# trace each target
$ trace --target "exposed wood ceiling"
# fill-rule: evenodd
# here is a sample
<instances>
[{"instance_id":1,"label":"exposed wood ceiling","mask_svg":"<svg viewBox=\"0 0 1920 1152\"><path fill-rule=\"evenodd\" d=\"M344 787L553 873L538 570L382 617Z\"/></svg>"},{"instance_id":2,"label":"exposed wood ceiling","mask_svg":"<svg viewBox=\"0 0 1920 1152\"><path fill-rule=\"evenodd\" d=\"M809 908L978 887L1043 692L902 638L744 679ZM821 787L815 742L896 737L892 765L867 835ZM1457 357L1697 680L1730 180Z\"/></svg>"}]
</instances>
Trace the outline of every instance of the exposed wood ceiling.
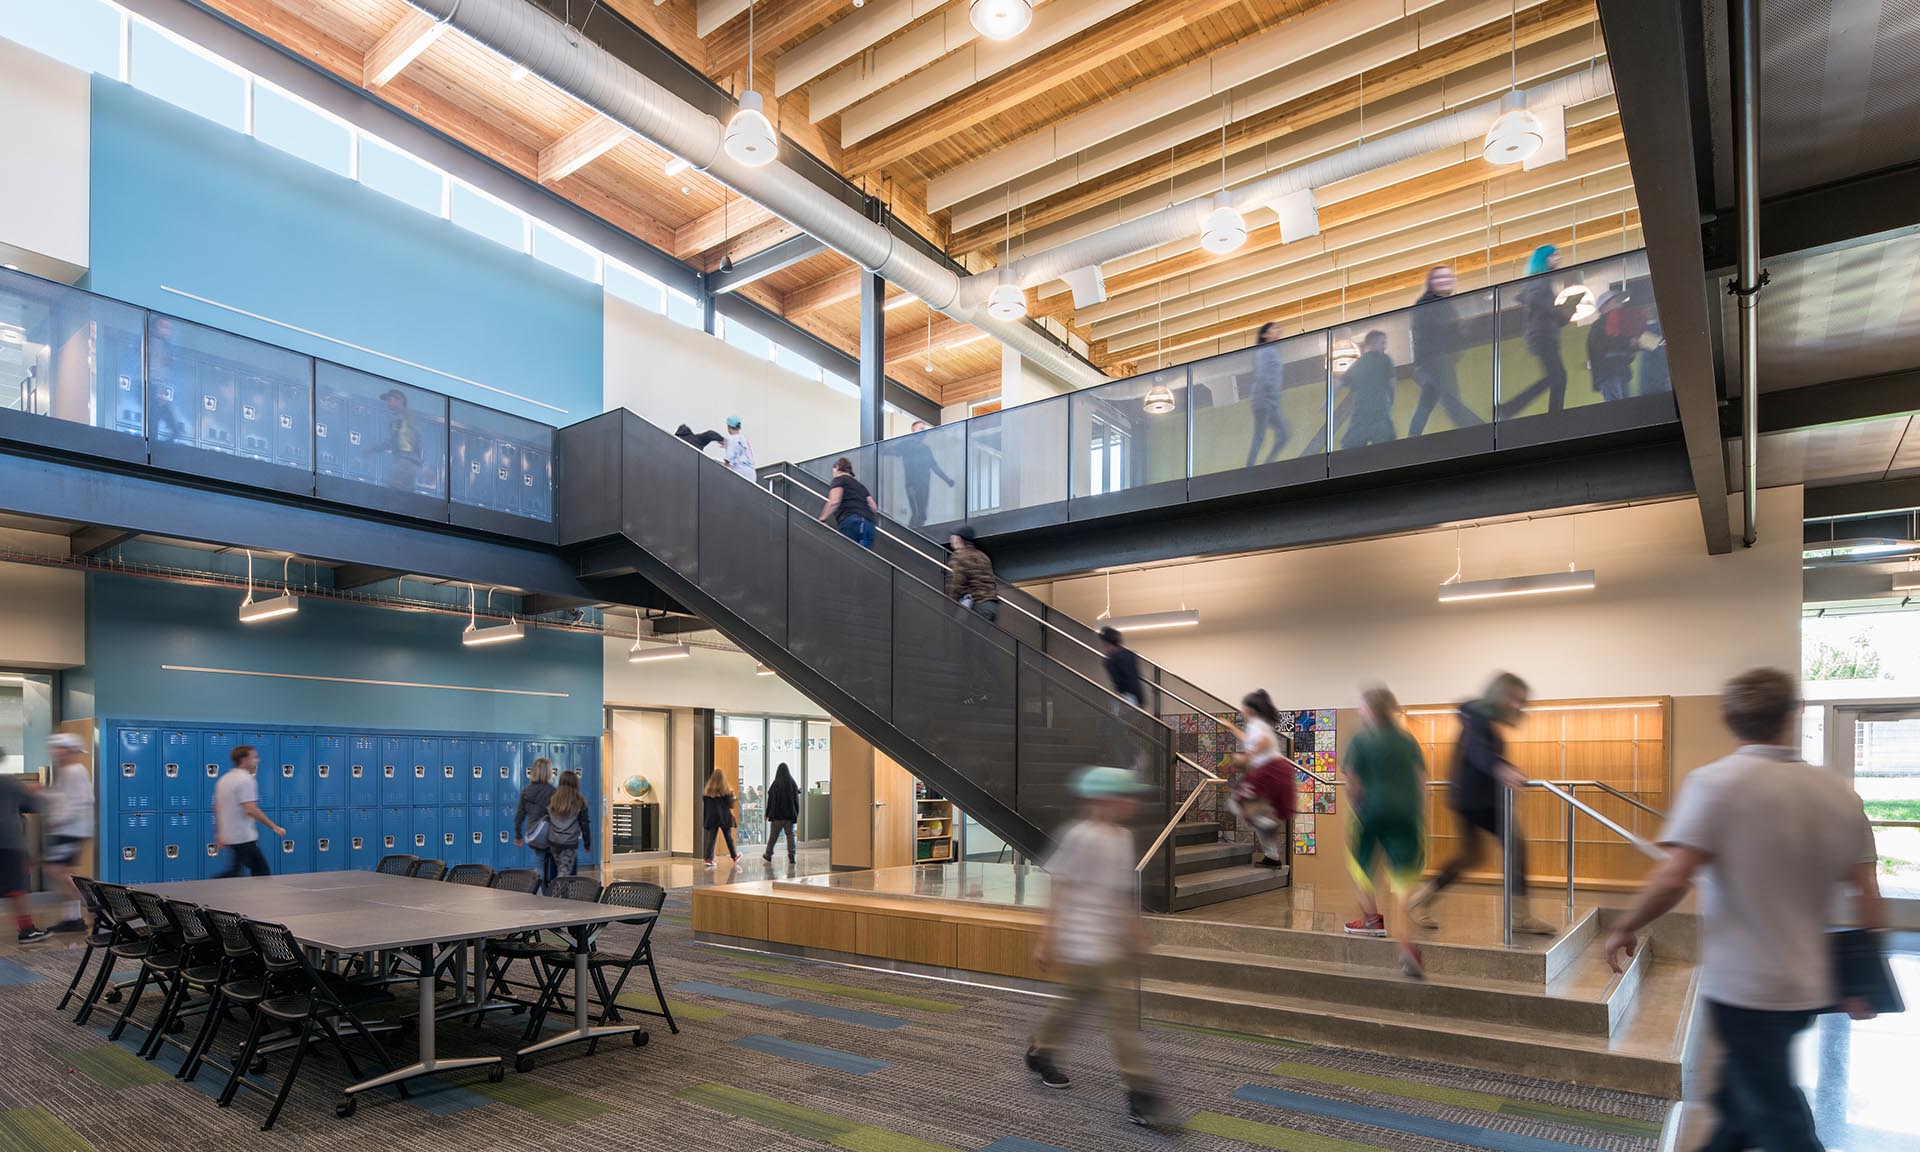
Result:
<instances>
[{"instance_id":1,"label":"exposed wood ceiling","mask_svg":"<svg viewBox=\"0 0 1920 1152\"><path fill-rule=\"evenodd\" d=\"M1535 82L1606 64L1593 0L1044 0L1024 34L1004 43L978 37L958 0L759 0L752 10L752 79L786 138L882 199L893 213L975 271L992 267L1011 231L1014 253L1039 250L1218 188L1222 171L1236 185ZM1272 211L1251 212L1248 245L1222 258L1187 241L1105 264L1107 301L1080 309L1058 281L1028 292L1030 314L1084 344L1092 361L1115 374L1245 346L1265 319L1296 328L1407 303L1430 263L1453 261L1467 285L1513 276L1515 263L1539 243L1572 243L1597 256L1637 242L1637 206L1611 99L1568 110L1568 159L1532 172L1491 166L1460 145L1317 189L1320 234L1283 244ZM694 171L666 176L667 154L457 35L437 35L404 0L206 0L211 5L675 256L707 271L793 236L794 228ZM889 370L906 384L948 403L995 395L1002 350L975 330L900 299L887 312ZM748 85L747 0L600 0L592 21L624 18L729 92ZM822 253L753 282L742 293L850 354L858 349L858 271L838 254ZM595 5L575 0L576 23Z\"/></svg>"}]
</instances>

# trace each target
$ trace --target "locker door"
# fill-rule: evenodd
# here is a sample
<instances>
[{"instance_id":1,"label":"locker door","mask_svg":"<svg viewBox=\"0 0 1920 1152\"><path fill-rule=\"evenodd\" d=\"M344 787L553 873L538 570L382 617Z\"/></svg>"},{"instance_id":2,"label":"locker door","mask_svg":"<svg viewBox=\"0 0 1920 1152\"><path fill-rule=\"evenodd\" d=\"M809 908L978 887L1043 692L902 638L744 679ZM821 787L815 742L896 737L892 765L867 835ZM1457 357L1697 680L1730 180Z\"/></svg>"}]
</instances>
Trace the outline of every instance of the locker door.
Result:
<instances>
[{"instance_id":1,"label":"locker door","mask_svg":"<svg viewBox=\"0 0 1920 1152\"><path fill-rule=\"evenodd\" d=\"M410 808L410 847L404 849L424 858L440 859L440 841L438 829L438 808L429 804L417 804Z\"/></svg>"},{"instance_id":2,"label":"locker door","mask_svg":"<svg viewBox=\"0 0 1920 1152\"><path fill-rule=\"evenodd\" d=\"M545 744L545 754L551 762L553 782L557 785L560 774L571 768L570 747L565 741L550 741Z\"/></svg>"},{"instance_id":3,"label":"locker door","mask_svg":"<svg viewBox=\"0 0 1920 1152\"><path fill-rule=\"evenodd\" d=\"M384 853L381 839L380 810L373 807L352 807L347 812L348 858L351 869L369 871L373 870Z\"/></svg>"},{"instance_id":4,"label":"locker door","mask_svg":"<svg viewBox=\"0 0 1920 1152\"><path fill-rule=\"evenodd\" d=\"M313 428L314 446L317 453L316 466L321 473L329 475L346 475L345 455L347 432L345 424L346 399L338 392L321 385L317 400L317 407Z\"/></svg>"},{"instance_id":5,"label":"locker door","mask_svg":"<svg viewBox=\"0 0 1920 1152\"><path fill-rule=\"evenodd\" d=\"M598 803L597 741L574 741L570 747L569 754L570 766L579 776L579 787L583 795L592 803Z\"/></svg>"},{"instance_id":6,"label":"locker door","mask_svg":"<svg viewBox=\"0 0 1920 1152\"><path fill-rule=\"evenodd\" d=\"M527 866L530 855L525 848L514 846L511 829L511 818L509 814L504 821L494 824L494 850L492 863L496 870Z\"/></svg>"},{"instance_id":7,"label":"locker door","mask_svg":"<svg viewBox=\"0 0 1920 1152\"><path fill-rule=\"evenodd\" d=\"M554 770L554 774L557 779L558 764L552 764L552 749L546 741L527 741L525 745L525 749L522 761L523 769L517 782L516 793L531 777L532 766L537 759L548 759Z\"/></svg>"},{"instance_id":8,"label":"locker door","mask_svg":"<svg viewBox=\"0 0 1920 1152\"><path fill-rule=\"evenodd\" d=\"M492 801L496 806L514 801L525 783L527 770L526 747L522 742L515 740L501 740L496 742L498 760Z\"/></svg>"},{"instance_id":9,"label":"locker door","mask_svg":"<svg viewBox=\"0 0 1920 1152\"><path fill-rule=\"evenodd\" d=\"M114 881L124 885L140 885L158 882L162 877L161 845L162 831L160 814L151 812L127 812L120 815L119 856Z\"/></svg>"},{"instance_id":10,"label":"locker door","mask_svg":"<svg viewBox=\"0 0 1920 1152\"><path fill-rule=\"evenodd\" d=\"M410 748L406 737L386 736L381 738L381 751L379 771L380 804L384 809L409 804L412 791L409 758ZM411 842L409 837L401 841L402 845ZM395 851L410 851L410 848L402 847Z\"/></svg>"},{"instance_id":11,"label":"locker door","mask_svg":"<svg viewBox=\"0 0 1920 1152\"><path fill-rule=\"evenodd\" d=\"M206 809L208 795L201 764L201 736L197 730L167 730L162 733L160 775L161 807L168 812L200 812Z\"/></svg>"},{"instance_id":12,"label":"locker door","mask_svg":"<svg viewBox=\"0 0 1920 1152\"><path fill-rule=\"evenodd\" d=\"M238 448L241 454L261 459L271 459L275 440L274 418L276 397L273 383L258 375L249 375L240 382L238 393L238 417L239 439Z\"/></svg>"},{"instance_id":13,"label":"locker door","mask_svg":"<svg viewBox=\"0 0 1920 1152\"><path fill-rule=\"evenodd\" d=\"M263 811L271 811L282 806L281 794L283 790L281 764L279 757L279 735L267 732L247 732L243 742L254 747L258 753L259 765L256 777L260 796L259 804ZM269 860L273 860L272 853L267 852Z\"/></svg>"},{"instance_id":14,"label":"locker door","mask_svg":"<svg viewBox=\"0 0 1920 1152\"><path fill-rule=\"evenodd\" d=\"M160 807L160 783L157 766L159 753L155 730L148 728L118 728L115 743L118 764L116 780L119 797L118 809L125 812L151 811Z\"/></svg>"},{"instance_id":15,"label":"locker door","mask_svg":"<svg viewBox=\"0 0 1920 1152\"><path fill-rule=\"evenodd\" d=\"M473 860L473 853L468 833L470 825L467 806L462 805L442 805L438 814L441 850L437 854L451 866L458 863L465 863Z\"/></svg>"},{"instance_id":16,"label":"locker door","mask_svg":"<svg viewBox=\"0 0 1920 1152\"><path fill-rule=\"evenodd\" d=\"M317 808L312 812L312 870L318 872L342 871L351 867L348 834L348 815L346 809L337 807Z\"/></svg>"},{"instance_id":17,"label":"locker door","mask_svg":"<svg viewBox=\"0 0 1920 1152\"><path fill-rule=\"evenodd\" d=\"M437 805L440 791L441 765L443 761L441 754L441 739L416 737L411 740L411 756L409 762L411 785L408 802L417 805Z\"/></svg>"},{"instance_id":18,"label":"locker door","mask_svg":"<svg viewBox=\"0 0 1920 1152\"><path fill-rule=\"evenodd\" d=\"M473 741L465 738L449 738L441 741L442 757L441 777L438 802L444 807L457 806L465 807L469 802L472 748Z\"/></svg>"},{"instance_id":19,"label":"locker door","mask_svg":"<svg viewBox=\"0 0 1920 1152\"><path fill-rule=\"evenodd\" d=\"M230 751L236 745L243 742L238 732L224 730L201 730L201 788L199 804L202 811L210 810L215 786L219 777L231 767ZM209 827L206 834L210 841L213 837L213 830Z\"/></svg>"},{"instance_id":20,"label":"locker door","mask_svg":"<svg viewBox=\"0 0 1920 1152\"><path fill-rule=\"evenodd\" d=\"M469 862L481 863L496 866L495 830L497 823L494 811L490 806L472 805L468 808Z\"/></svg>"},{"instance_id":21,"label":"locker door","mask_svg":"<svg viewBox=\"0 0 1920 1152\"><path fill-rule=\"evenodd\" d=\"M381 809L379 855L394 853L418 854L414 850L410 824L413 809L404 805L384 805Z\"/></svg>"},{"instance_id":22,"label":"locker door","mask_svg":"<svg viewBox=\"0 0 1920 1152\"><path fill-rule=\"evenodd\" d=\"M353 809L375 809L381 804L381 739L371 735L355 735L348 738L348 755L346 771L346 803ZM377 830L369 829L368 839L377 836Z\"/></svg>"},{"instance_id":23,"label":"locker door","mask_svg":"<svg viewBox=\"0 0 1920 1152\"><path fill-rule=\"evenodd\" d=\"M277 387L277 411L275 415L275 461L282 465L305 468L309 462L314 426L309 387L305 381L281 381Z\"/></svg>"},{"instance_id":24,"label":"locker door","mask_svg":"<svg viewBox=\"0 0 1920 1152\"><path fill-rule=\"evenodd\" d=\"M313 736L309 733L289 733L280 735L278 743L279 756L272 766L275 776L275 801L280 807L290 809L310 809L313 804ZM268 766L263 762L263 775Z\"/></svg>"},{"instance_id":25,"label":"locker door","mask_svg":"<svg viewBox=\"0 0 1920 1152\"><path fill-rule=\"evenodd\" d=\"M309 872L313 870L312 834L314 814L308 809L281 809L274 814L276 822L284 826L285 832L278 838L264 838L262 847L277 846L280 854L276 857L269 854L276 872L288 874Z\"/></svg>"},{"instance_id":26,"label":"locker door","mask_svg":"<svg viewBox=\"0 0 1920 1152\"><path fill-rule=\"evenodd\" d=\"M227 452L235 452L238 427L238 381L231 369L224 366L202 365L196 374L199 382L197 424L199 441L202 447Z\"/></svg>"},{"instance_id":27,"label":"locker door","mask_svg":"<svg viewBox=\"0 0 1920 1152\"><path fill-rule=\"evenodd\" d=\"M336 735L320 735L315 737L312 777L312 801L315 809L343 809L347 803L348 737Z\"/></svg>"},{"instance_id":28,"label":"locker door","mask_svg":"<svg viewBox=\"0 0 1920 1152\"><path fill-rule=\"evenodd\" d=\"M160 871L160 879L164 882L188 881L200 879L204 870L203 834L202 828L205 818L197 811L169 810L163 814Z\"/></svg>"},{"instance_id":29,"label":"locker door","mask_svg":"<svg viewBox=\"0 0 1920 1152\"><path fill-rule=\"evenodd\" d=\"M466 742L468 747L467 765L464 770L466 774L467 799L470 806L489 804L493 791L491 773L494 745L493 741L486 739L471 739Z\"/></svg>"}]
</instances>

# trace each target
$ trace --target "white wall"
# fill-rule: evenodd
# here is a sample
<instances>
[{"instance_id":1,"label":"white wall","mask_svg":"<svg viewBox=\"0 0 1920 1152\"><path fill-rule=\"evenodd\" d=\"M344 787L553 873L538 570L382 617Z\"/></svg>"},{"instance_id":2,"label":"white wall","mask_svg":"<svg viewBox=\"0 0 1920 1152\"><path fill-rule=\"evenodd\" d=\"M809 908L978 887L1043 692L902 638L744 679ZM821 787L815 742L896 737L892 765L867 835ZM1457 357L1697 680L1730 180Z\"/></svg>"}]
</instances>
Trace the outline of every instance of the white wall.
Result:
<instances>
[{"instance_id":1,"label":"white wall","mask_svg":"<svg viewBox=\"0 0 1920 1152\"><path fill-rule=\"evenodd\" d=\"M0 181L0 263L16 264L24 271L67 282L79 279L89 264L90 140L88 74L34 52L10 40L0 39L0 108L6 109L7 151L20 162L9 166L10 177Z\"/></svg>"},{"instance_id":2,"label":"white wall","mask_svg":"<svg viewBox=\"0 0 1920 1152\"><path fill-rule=\"evenodd\" d=\"M1115 615L1194 607L1203 615L1200 627L1136 634L1140 652L1230 702L1263 685L1282 707L1351 707L1362 684L1384 681L1407 703L1445 702L1470 696L1497 670L1510 670L1529 680L1539 698L1714 694L1731 674L1758 665L1799 668L1801 489L1763 491L1758 547L1718 557L1706 554L1696 504L1682 501L1467 529L1461 533L1466 580L1565 569L1571 553L1579 567L1596 569L1598 587L1592 592L1450 604L1437 603L1437 587L1454 569L1455 533L1439 532L1119 574L1112 580ZM1089 621L1105 604L1102 581L1092 577L1054 585L1054 603Z\"/></svg>"},{"instance_id":3,"label":"white wall","mask_svg":"<svg viewBox=\"0 0 1920 1152\"><path fill-rule=\"evenodd\" d=\"M85 579L83 573L22 564L0 563L0 667L54 669L78 666L85 662ZM64 557L69 552L66 537L0 528L0 549Z\"/></svg>"},{"instance_id":4,"label":"white wall","mask_svg":"<svg viewBox=\"0 0 1920 1152\"><path fill-rule=\"evenodd\" d=\"M724 711L757 712L825 718L826 712L776 676L756 676L756 660L743 654L694 647L691 658L635 664L627 662L631 641L609 637L604 644L604 693L608 705L709 708Z\"/></svg>"},{"instance_id":5,"label":"white wall","mask_svg":"<svg viewBox=\"0 0 1920 1152\"><path fill-rule=\"evenodd\" d=\"M724 432L723 421L732 414L740 417L759 463L809 459L850 447L858 441L858 401L815 381L810 381L710 336L609 294L605 303L605 405L608 410L624 406L668 431L685 422L697 432L710 428Z\"/></svg>"}]
</instances>

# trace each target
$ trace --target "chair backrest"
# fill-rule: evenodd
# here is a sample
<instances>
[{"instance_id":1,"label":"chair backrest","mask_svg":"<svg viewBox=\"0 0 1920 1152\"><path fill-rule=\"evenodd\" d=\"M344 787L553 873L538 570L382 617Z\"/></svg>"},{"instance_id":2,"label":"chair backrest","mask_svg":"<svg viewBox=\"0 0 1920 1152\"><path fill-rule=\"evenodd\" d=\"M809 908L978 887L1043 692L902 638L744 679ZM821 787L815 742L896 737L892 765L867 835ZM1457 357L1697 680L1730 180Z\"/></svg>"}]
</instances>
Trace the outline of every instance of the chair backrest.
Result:
<instances>
[{"instance_id":1,"label":"chair backrest","mask_svg":"<svg viewBox=\"0 0 1920 1152\"><path fill-rule=\"evenodd\" d=\"M111 926L114 921L97 890L97 882L85 876L75 875L70 878L80 895L84 907L88 913L98 921L105 921L101 926Z\"/></svg>"},{"instance_id":2,"label":"chair backrest","mask_svg":"<svg viewBox=\"0 0 1920 1152\"><path fill-rule=\"evenodd\" d=\"M482 887L489 886L493 873L490 866L482 864L461 864L450 869L445 878L447 882L459 885Z\"/></svg>"},{"instance_id":3,"label":"chair backrest","mask_svg":"<svg viewBox=\"0 0 1920 1152\"><path fill-rule=\"evenodd\" d=\"M623 880L608 884L601 894L600 902L605 904L657 912L663 908L666 892L662 886L650 882Z\"/></svg>"},{"instance_id":4,"label":"chair backrest","mask_svg":"<svg viewBox=\"0 0 1920 1152\"><path fill-rule=\"evenodd\" d=\"M263 965L271 975L282 976L305 972L306 964L304 954L296 939L286 927L259 921L245 920L243 925Z\"/></svg>"},{"instance_id":5,"label":"chair backrest","mask_svg":"<svg viewBox=\"0 0 1920 1152\"><path fill-rule=\"evenodd\" d=\"M128 895L138 912L141 920L156 943L174 943L180 935L172 920L168 906L164 900L148 892L140 890L129 890Z\"/></svg>"},{"instance_id":6,"label":"chair backrest","mask_svg":"<svg viewBox=\"0 0 1920 1152\"><path fill-rule=\"evenodd\" d=\"M192 949L199 949L212 945L216 940L216 932L207 921L202 910L198 906L179 901L167 901L171 918L185 945Z\"/></svg>"},{"instance_id":7,"label":"chair backrest","mask_svg":"<svg viewBox=\"0 0 1920 1152\"><path fill-rule=\"evenodd\" d=\"M411 877L432 880L439 880L443 878L447 869L446 864L442 861L434 859L417 859L406 874Z\"/></svg>"},{"instance_id":8,"label":"chair backrest","mask_svg":"<svg viewBox=\"0 0 1920 1152\"><path fill-rule=\"evenodd\" d=\"M140 912L130 897L128 889L121 885L99 882L94 887L116 925L131 932L141 919Z\"/></svg>"},{"instance_id":9,"label":"chair backrest","mask_svg":"<svg viewBox=\"0 0 1920 1152\"><path fill-rule=\"evenodd\" d=\"M408 875L411 868L418 858L411 854L390 854L382 857L375 869L376 873L392 875Z\"/></svg>"},{"instance_id":10,"label":"chair backrest","mask_svg":"<svg viewBox=\"0 0 1920 1152\"><path fill-rule=\"evenodd\" d=\"M505 869L493 873L488 886L497 890L531 894L538 888L540 880L539 873L533 869Z\"/></svg>"},{"instance_id":11,"label":"chair backrest","mask_svg":"<svg viewBox=\"0 0 1920 1152\"><path fill-rule=\"evenodd\" d=\"M556 898L592 902L597 902L602 888L596 878L581 876L568 876L555 878L548 886L548 894Z\"/></svg>"},{"instance_id":12,"label":"chair backrest","mask_svg":"<svg viewBox=\"0 0 1920 1152\"><path fill-rule=\"evenodd\" d=\"M254 956L258 952L253 939L247 931L245 918L231 913L212 909L204 909L203 914L220 938L225 956L229 959L242 959Z\"/></svg>"}]
</instances>

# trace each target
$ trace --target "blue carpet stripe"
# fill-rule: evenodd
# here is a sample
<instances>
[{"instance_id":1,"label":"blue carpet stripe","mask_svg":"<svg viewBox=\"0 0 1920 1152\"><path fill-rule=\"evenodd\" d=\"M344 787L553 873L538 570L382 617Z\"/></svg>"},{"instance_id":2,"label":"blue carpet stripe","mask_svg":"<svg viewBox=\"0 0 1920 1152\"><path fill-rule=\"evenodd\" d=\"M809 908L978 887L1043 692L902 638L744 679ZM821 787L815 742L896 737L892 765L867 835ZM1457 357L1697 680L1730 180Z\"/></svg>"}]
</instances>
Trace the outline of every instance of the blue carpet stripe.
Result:
<instances>
[{"instance_id":1,"label":"blue carpet stripe","mask_svg":"<svg viewBox=\"0 0 1920 1152\"><path fill-rule=\"evenodd\" d=\"M0 985L18 985L39 982L45 979L41 974L9 959L0 958Z\"/></svg>"},{"instance_id":2,"label":"blue carpet stripe","mask_svg":"<svg viewBox=\"0 0 1920 1152\"><path fill-rule=\"evenodd\" d=\"M1018 1137L1005 1137L983 1147L977 1152L1068 1152L1068 1150L1056 1146Z\"/></svg>"},{"instance_id":3,"label":"blue carpet stripe","mask_svg":"<svg viewBox=\"0 0 1920 1152\"><path fill-rule=\"evenodd\" d=\"M822 1004L698 981L676 984L675 991L771 1008L795 1014L884 1030L903 1027L908 1023L905 1019L860 1010Z\"/></svg>"},{"instance_id":4,"label":"blue carpet stripe","mask_svg":"<svg viewBox=\"0 0 1920 1152\"><path fill-rule=\"evenodd\" d=\"M1279 1109L1305 1113L1499 1152L1588 1152L1587 1147L1467 1124L1252 1084L1236 1089L1231 1095L1236 1099Z\"/></svg>"},{"instance_id":5,"label":"blue carpet stripe","mask_svg":"<svg viewBox=\"0 0 1920 1152\"><path fill-rule=\"evenodd\" d=\"M820 1067L862 1075L890 1067L891 1063L829 1048L763 1035L753 1035L730 1041L734 1046L785 1058Z\"/></svg>"},{"instance_id":6,"label":"blue carpet stripe","mask_svg":"<svg viewBox=\"0 0 1920 1152\"><path fill-rule=\"evenodd\" d=\"M406 1102L416 1108L436 1116L447 1116L493 1103L491 1098L469 1089L453 1085L435 1084L430 1081L414 1081L409 1084Z\"/></svg>"}]
</instances>

